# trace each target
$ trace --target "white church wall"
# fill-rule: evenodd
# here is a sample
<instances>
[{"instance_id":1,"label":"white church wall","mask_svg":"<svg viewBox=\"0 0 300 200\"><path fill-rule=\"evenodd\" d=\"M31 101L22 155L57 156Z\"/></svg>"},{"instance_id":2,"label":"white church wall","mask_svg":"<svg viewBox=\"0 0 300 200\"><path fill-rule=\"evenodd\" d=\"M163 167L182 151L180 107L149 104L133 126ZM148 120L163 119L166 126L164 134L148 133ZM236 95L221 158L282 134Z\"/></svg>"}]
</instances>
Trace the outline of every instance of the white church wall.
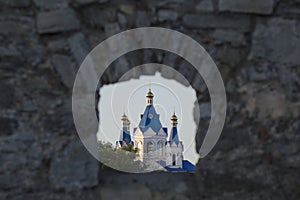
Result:
<instances>
[{"instance_id":1,"label":"white church wall","mask_svg":"<svg viewBox=\"0 0 300 200\"><path fill-rule=\"evenodd\" d=\"M167 166L172 167L177 167L175 168L182 167L182 155L183 149L181 143L178 144L178 145L175 143L170 144L172 145L168 144L166 146L167 150L166 157L166 162ZM173 162L174 160L173 155L175 155L175 166Z\"/></svg>"}]
</instances>

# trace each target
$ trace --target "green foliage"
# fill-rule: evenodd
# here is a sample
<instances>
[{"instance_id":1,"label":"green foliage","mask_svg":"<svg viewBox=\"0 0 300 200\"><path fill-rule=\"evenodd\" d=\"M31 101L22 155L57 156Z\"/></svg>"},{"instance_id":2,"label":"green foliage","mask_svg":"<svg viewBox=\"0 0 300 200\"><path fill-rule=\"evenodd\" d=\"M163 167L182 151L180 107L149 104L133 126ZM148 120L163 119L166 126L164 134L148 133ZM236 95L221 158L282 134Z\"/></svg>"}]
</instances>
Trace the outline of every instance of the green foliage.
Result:
<instances>
[{"instance_id":1,"label":"green foliage","mask_svg":"<svg viewBox=\"0 0 300 200\"><path fill-rule=\"evenodd\" d=\"M110 143L99 141L98 144L98 148L100 155L101 162L103 163L101 167L102 170L114 168L112 169L122 169L123 171L132 172L140 172L145 171L146 166L140 161L136 160L136 154L139 150L137 148L133 148L133 145L128 145L127 147L123 147L119 149L117 149Z\"/></svg>"},{"instance_id":2,"label":"green foliage","mask_svg":"<svg viewBox=\"0 0 300 200\"><path fill-rule=\"evenodd\" d=\"M136 153L138 152L138 148L137 147L135 148L134 149L132 144L128 144L127 146L123 146L121 149L129 152Z\"/></svg>"}]
</instances>

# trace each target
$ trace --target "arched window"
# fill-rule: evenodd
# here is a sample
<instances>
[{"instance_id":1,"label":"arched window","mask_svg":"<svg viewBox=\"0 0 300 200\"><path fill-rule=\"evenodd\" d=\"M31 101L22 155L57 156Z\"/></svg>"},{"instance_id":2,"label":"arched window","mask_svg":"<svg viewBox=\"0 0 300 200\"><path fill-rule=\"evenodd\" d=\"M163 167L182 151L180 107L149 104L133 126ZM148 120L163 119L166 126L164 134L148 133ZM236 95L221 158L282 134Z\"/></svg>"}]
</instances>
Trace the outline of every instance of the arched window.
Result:
<instances>
[{"instance_id":1,"label":"arched window","mask_svg":"<svg viewBox=\"0 0 300 200\"><path fill-rule=\"evenodd\" d=\"M163 153L164 149L163 151L164 143L163 141L159 141L157 145L158 147L159 155L162 156L163 156Z\"/></svg>"},{"instance_id":2,"label":"arched window","mask_svg":"<svg viewBox=\"0 0 300 200\"><path fill-rule=\"evenodd\" d=\"M147 145L147 153L149 153L153 151L154 146L152 142L148 142Z\"/></svg>"},{"instance_id":3,"label":"arched window","mask_svg":"<svg viewBox=\"0 0 300 200\"><path fill-rule=\"evenodd\" d=\"M172 165L175 166L176 164L176 156L177 155L173 154L172 159Z\"/></svg>"}]
</instances>

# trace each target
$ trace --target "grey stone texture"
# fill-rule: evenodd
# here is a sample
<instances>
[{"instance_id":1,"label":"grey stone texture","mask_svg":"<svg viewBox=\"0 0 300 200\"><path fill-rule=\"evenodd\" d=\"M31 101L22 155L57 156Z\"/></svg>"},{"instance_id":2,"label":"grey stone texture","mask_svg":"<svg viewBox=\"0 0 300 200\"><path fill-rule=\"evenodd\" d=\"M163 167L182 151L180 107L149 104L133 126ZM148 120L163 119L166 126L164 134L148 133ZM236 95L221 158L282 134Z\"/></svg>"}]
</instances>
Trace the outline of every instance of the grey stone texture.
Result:
<instances>
[{"instance_id":1,"label":"grey stone texture","mask_svg":"<svg viewBox=\"0 0 300 200\"><path fill-rule=\"evenodd\" d=\"M35 30L34 21L32 18L24 16L17 14L16 15L12 14L2 14L4 15L0 17L0 34L3 35L27 35L33 33Z\"/></svg>"},{"instance_id":2,"label":"grey stone texture","mask_svg":"<svg viewBox=\"0 0 300 200\"><path fill-rule=\"evenodd\" d=\"M99 168L98 161L91 156L82 144L80 140L78 139L70 142L65 148L63 152L59 154L54 156L50 166L49 176L49 180L51 185L54 189L59 189L74 190L74 188L81 189L87 187L92 187L98 185L98 177L94 174L98 174Z\"/></svg>"},{"instance_id":3,"label":"grey stone texture","mask_svg":"<svg viewBox=\"0 0 300 200\"><path fill-rule=\"evenodd\" d=\"M97 5L98 6L89 6L85 7L82 9L83 21L85 24L91 27L98 27L100 28L105 26L105 24L115 22L117 18L117 13L115 8L109 7L105 7Z\"/></svg>"},{"instance_id":4,"label":"grey stone texture","mask_svg":"<svg viewBox=\"0 0 300 200\"><path fill-rule=\"evenodd\" d=\"M196 10L200 12L209 12L207 13L214 11L214 6L212 0L202 0L201 2L200 0L200 4L199 2L197 6L196 4Z\"/></svg>"},{"instance_id":5,"label":"grey stone texture","mask_svg":"<svg viewBox=\"0 0 300 200\"><path fill-rule=\"evenodd\" d=\"M264 1L258 0L242 0L244 1L236 0L219 0L219 10L222 11L238 12L243 13L253 13L265 15L270 14L272 13L275 1L273 0L262 0Z\"/></svg>"},{"instance_id":6,"label":"grey stone texture","mask_svg":"<svg viewBox=\"0 0 300 200\"><path fill-rule=\"evenodd\" d=\"M12 7L21 8L30 6L30 0L1 0L0 2L0 6L3 7Z\"/></svg>"},{"instance_id":7,"label":"grey stone texture","mask_svg":"<svg viewBox=\"0 0 300 200\"><path fill-rule=\"evenodd\" d=\"M80 6L82 6L94 3L98 3L99 4L108 2L108 0L74 0L74 2Z\"/></svg>"},{"instance_id":8,"label":"grey stone texture","mask_svg":"<svg viewBox=\"0 0 300 200\"><path fill-rule=\"evenodd\" d=\"M40 0L34 0L35 5L42 9L52 9L59 8L68 7L69 0L54 0L50 1Z\"/></svg>"},{"instance_id":9,"label":"grey stone texture","mask_svg":"<svg viewBox=\"0 0 300 200\"><path fill-rule=\"evenodd\" d=\"M51 60L53 66L59 75L62 82L66 87L71 88L73 87L73 85L75 78L75 66L72 62L70 58L64 55L54 54Z\"/></svg>"},{"instance_id":10,"label":"grey stone texture","mask_svg":"<svg viewBox=\"0 0 300 200\"><path fill-rule=\"evenodd\" d=\"M255 30L253 34L253 42L250 57L252 59L260 59L260 58L277 63L280 63L290 65L299 65L300 59L299 55L300 49L300 24L298 21L279 18L274 18L266 20L260 20L256 25ZM288 41L284 40L285 38L289 38ZM281 52L290 52L285 54Z\"/></svg>"},{"instance_id":11,"label":"grey stone texture","mask_svg":"<svg viewBox=\"0 0 300 200\"><path fill-rule=\"evenodd\" d=\"M77 33L73 35L68 39L68 43L72 54L78 65L80 65L89 52L89 48L86 40L84 35L81 33Z\"/></svg>"},{"instance_id":12,"label":"grey stone texture","mask_svg":"<svg viewBox=\"0 0 300 200\"><path fill-rule=\"evenodd\" d=\"M0 156L0 199L43 199L47 200L64 199L146 199L215 200L238 199L251 200L255 199L290 200L300 200L300 144L299 134L300 130L300 44L299 1L285 0L202 0L197 1L175 0L149 1L67 0L0 0ZM217 65L226 87L227 101L227 113L225 125L221 137L211 153L206 157L198 161L195 173L178 173L156 172L145 174L128 174L100 168L100 164L87 151L77 136L72 116L72 88L76 72L88 52L105 39L116 33L141 26L152 26L170 28L186 34L197 41L205 48ZM210 96L202 77L196 73L191 65L172 53L149 49L129 53L117 59L107 70L99 81L99 89L106 84L114 83L131 68L146 63L162 63L168 65L184 75L194 89L198 101L194 104L200 107L200 114L194 109L195 122L199 124L195 140L198 151L202 143L210 122ZM158 71L166 78L182 81L178 74L158 68L140 68L133 73L133 78L137 78L142 74L150 75Z\"/></svg>"},{"instance_id":13,"label":"grey stone texture","mask_svg":"<svg viewBox=\"0 0 300 200\"><path fill-rule=\"evenodd\" d=\"M189 28L197 29L206 28L220 28L237 29L243 31L249 31L250 29L250 18L247 16L231 16L225 15L227 16L208 14L186 14L183 18L183 25L184 25Z\"/></svg>"},{"instance_id":14,"label":"grey stone texture","mask_svg":"<svg viewBox=\"0 0 300 200\"><path fill-rule=\"evenodd\" d=\"M229 30L225 30L217 29L219 30L215 30L212 36L216 43L218 44L222 44L224 42L228 42L232 44L233 45L245 45L247 44L246 37L245 38L244 33L236 31Z\"/></svg>"},{"instance_id":15,"label":"grey stone texture","mask_svg":"<svg viewBox=\"0 0 300 200\"><path fill-rule=\"evenodd\" d=\"M174 11L170 10L159 10L158 13L158 20L162 22L165 21L173 21L177 20L178 16L178 13Z\"/></svg>"},{"instance_id":16,"label":"grey stone texture","mask_svg":"<svg viewBox=\"0 0 300 200\"><path fill-rule=\"evenodd\" d=\"M37 18L37 27L38 33L54 33L64 31L69 31L79 29L80 25L80 23L76 16L75 12L73 10L66 8L68 9L61 9L52 11L42 12L38 13Z\"/></svg>"}]
</instances>

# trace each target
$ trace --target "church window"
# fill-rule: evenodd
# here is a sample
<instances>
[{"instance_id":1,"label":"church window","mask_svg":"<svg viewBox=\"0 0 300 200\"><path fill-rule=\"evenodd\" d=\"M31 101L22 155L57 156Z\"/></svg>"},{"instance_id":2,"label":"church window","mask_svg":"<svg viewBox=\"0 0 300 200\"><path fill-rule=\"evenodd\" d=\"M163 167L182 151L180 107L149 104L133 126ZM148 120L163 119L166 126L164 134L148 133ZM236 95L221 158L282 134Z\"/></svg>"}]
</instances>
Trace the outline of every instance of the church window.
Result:
<instances>
[{"instance_id":1,"label":"church window","mask_svg":"<svg viewBox=\"0 0 300 200\"><path fill-rule=\"evenodd\" d=\"M176 156L177 155L173 154L172 159L172 165L175 166L176 164Z\"/></svg>"},{"instance_id":2,"label":"church window","mask_svg":"<svg viewBox=\"0 0 300 200\"><path fill-rule=\"evenodd\" d=\"M154 146L152 142L148 142L147 145L147 153L149 153L153 151Z\"/></svg>"},{"instance_id":3,"label":"church window","mask_svg":"<svg viewBox=\"0 0 300 200\"><path fill-rule=\"evenodd\" d=\"M159 141L158 144L159 155L162 156L163 154L163 148L164 144L163 141Z\"/></svg>"}]
</instances>

